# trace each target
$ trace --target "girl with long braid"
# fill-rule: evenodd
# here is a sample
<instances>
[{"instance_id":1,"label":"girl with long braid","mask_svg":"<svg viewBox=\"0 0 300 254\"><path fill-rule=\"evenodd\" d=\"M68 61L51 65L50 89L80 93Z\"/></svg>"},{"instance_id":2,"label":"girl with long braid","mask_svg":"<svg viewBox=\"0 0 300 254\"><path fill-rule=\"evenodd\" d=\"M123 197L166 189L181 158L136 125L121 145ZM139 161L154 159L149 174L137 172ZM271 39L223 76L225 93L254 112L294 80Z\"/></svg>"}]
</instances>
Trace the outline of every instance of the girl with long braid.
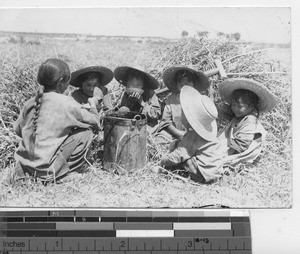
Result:
<instances>
[{"instance_id":1,"label":"girl with long braid","mask_svg":"<svg viewBox=\"0 0 300 254\"><path fill-rule=\"evenodd\" d=\"M68 66L64 61L57 59L47 59L39 68L37 78L38 83L44 88L38 91L37 96L27 101L15 125L16 134L22 138L22 140L16 152L15 157L17 162L16 167L17 175L22 176L27 173L44 181L53 181L61 178L72 172L83 172L85 162L84 158L93 138L93 132L99 130L99 125L100 121L96 107L98 99L92 97L88 100L91 106L90 112L85 109L72 98L63 94L69 84L71 74Z\"/></svg>"}]
</instances>

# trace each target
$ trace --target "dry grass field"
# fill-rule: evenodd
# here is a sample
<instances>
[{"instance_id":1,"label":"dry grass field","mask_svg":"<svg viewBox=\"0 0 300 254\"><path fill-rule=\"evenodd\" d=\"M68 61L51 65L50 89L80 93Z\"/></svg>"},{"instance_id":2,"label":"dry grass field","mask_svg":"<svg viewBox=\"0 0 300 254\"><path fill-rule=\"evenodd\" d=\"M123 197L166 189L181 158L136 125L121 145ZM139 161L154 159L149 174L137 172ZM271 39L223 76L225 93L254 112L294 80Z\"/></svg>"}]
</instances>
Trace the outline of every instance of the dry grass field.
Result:
<instances>
[{"instance_id":1,"label":"dry grass field","mask_svg":"<svg viewBox=\"0 0 300 254\"><path fill-rule=\"evenodd\" d=\"M264 50L254 53L251 45L226 41L227 40L211 41L197 38L181 40L177 42L167 43L121 41L63 41L45 40L40 44L17 43L0 43L0 188L0 206L37 207L166 207L179 208L198 207L213 204L217 204L237 208L273 208L292 207L292 136L290 54L290 49L276 49ZM231 169L216 183L209 185L201 185L171 173L158 173L154 170L163 152L149 137L148 141L148 163L146 167L131 174L117 175L102 170L98 160L92 162L88 173L71 176L62 183L53 183L46 186L39 182L34 183L29 179L24 182L14 181L14 162L13 154L20 140L13 131L12 124L17 118L25 101L34 96L37 88L36 77L37 69L41 62L49 58L57 57L64 60L69 64L72 71L82 67L96 64L106 66L112 69L118 66L127 65L147 70L161 81L162 70L176 64L188 65L203 71L213 68L213 59L216 56L220 57L227 72L236 73L263 72L277 72L277 74L268 74L264 75L250 74L243 76L259 80L275 93L280 102L273 111L259 116L268 133L267 140L259 161L250 165L239 165ZM217 93L217 86L221 79L217 76L212 76L210 94L217 104L220 100ZM115 80L109 86L115 100L121 89ZM220 119L220 129L227 121Z\"/></svg>"}]
</instances>

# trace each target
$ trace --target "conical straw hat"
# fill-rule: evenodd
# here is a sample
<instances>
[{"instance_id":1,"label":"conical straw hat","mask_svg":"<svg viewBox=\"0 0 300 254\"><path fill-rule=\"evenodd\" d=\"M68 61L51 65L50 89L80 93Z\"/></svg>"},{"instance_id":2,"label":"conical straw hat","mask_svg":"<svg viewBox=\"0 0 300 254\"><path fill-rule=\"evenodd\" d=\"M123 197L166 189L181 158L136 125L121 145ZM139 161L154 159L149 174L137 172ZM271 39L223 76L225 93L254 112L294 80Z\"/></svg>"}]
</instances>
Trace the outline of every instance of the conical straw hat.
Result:
<instances>
[{"instance_id":1,"label":"conical straw hat","mask_svg":"<svg viewBox=\"0 0 300 254\"><path fill-rule=\"evenodd\" d=\"M72 72L71 76L70 85L74 86L75 87L79 87L82 85L80 81L80 76L86 73L92 72L99 74L100 77L101 75L101 82L100 86L104 86L108 84L113 78L113 72L108 68L101 66L91 66Z\"/></svg>"},{"instance_id":2,"label":"conical straw hat","mask_svg":"<svg viewBox=\"0 0 300 254\"><path fill-rule=\"evenodd\" d=\"M278 102L274 94L270 91L264 86L260 83L250 79L242 78L237 78L235 79L229 79L220 83L219 86L219 93L221 97L222 98L227 102L230 104L231 102L232 93L236 90L239 89L243 89L248 90L254 93L258 96L259 100L258 104L257 106L259 111L262 112L269 111L275 107Z\"/></svg>"},{"instance_id":3,"label":"conical straw hat","mask_svg":"<svg viewBox=\"0 0 300 254\"><path fill-rule=\"evenodd\" d=\"M175 76L178 71L184 70L191 73L195 75L196 79L195 84L195 89L199 91L199 92L204 91L210 86L210 83L207 76L202 72L194 70L185 66L175 66L167 69L163 72L163 80L166 87L168 87L171 91L175 91L177 88L177 84L175 80Z\"/></svg>"},{"instance_id":4,"label":"conical straw hat","mask_svg":"<svg viewBox=\"0 0 300 254\"><path fill-rule=\"evenodd\" d=\"M114 71L114 75L115 79L123 85L126 86L124 80L127 72L130 71L134 70L139 72L143 74L145 77L145 89L152 89L154 90L158 88L159 87L159 83L156 79L146 72L144 71L127 66L123 66L121 67L117 67Z\"/></svg>"}]
</instances>

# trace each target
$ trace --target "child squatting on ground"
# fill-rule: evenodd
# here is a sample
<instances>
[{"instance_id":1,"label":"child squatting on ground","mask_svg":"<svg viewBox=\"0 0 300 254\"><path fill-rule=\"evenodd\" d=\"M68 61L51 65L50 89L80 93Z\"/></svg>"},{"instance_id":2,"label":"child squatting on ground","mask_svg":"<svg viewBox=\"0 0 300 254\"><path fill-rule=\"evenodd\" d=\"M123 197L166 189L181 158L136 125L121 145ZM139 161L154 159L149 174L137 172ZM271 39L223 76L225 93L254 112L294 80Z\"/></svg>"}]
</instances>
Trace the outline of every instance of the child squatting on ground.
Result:
<instances>
[{"instance_id":1,"label":"child squatting on ground","mask_svg":"<svg viewBox=\"0 0 300 254\"><path fill-rule=\"evenodd\" d=\"M88 99L94 96L98 89L98 95L99 99L102 100L103 98L103 106L100 100L98 111L102 109L103 111L110 110L113 108L112 104L108 90L105 86L113 79L113 72L109 69L105 67L101 66L91 66L72 72L71 76L70 85L80 88L76 90L70 95L78 102L83 105L88 109L90 108L88 101Z\"/></svg>"},{"instance_id":2,"label":"child squatting on ground","mask_svg":"<svg viewBox=\"0 0 300 254\"><path fill-rule=\"evenodd\" d=\"M183 169L189 172L193 180L202 183L210 183L221 177L223 172L222 156L219 152L219 145L217 138L217 127L216 120L218 113L214 104L209 97L202 95L195 89L189 86L185 86L181 89L180 96L180 100L182 108L182 120L187 132L182 139L174 142L170 147L170 152L162 157L161 161L161 165L168 169Z\"/></svg>"},{"instance_id":3,"label":"child squatting on ground","mask_svg":"<svg viewBox=\"0 0 300 254\"><path fill-rule=\"evenodd\" d=\"M45 181L52 181L63 177L72 172L82 172L85 161L84 157L91 143L93 136L93 131L98 131L100 121L96 107L97 100L93 97L88 99L91 107L90 113L72 98L63 94L69 84L71 74L68 66L64 61L57 59L47 59L39 68L37 78L38 83L43 86L43 90L38 91L36 97L27 101L18 119L15 124L15 131L22 139L16 152L15 157L17 162L16 167L17 176L24 177L25 173Z\"/></svg>"},{"instance_id":4,"label":"child squatting on ground","mask_svg":"<svg viewBox=\"0 0 300 254\"><path fill-rule=\"evenodd\" d=\"M155 139L161 144L169 145L173 140L178 139L182 139L187 130L182 121L182 113L180 101L180 92L183 86L185 85L193 87L200 92L206 91L210 84L208 78L201 72L188 68L184 66L179 66L175 67L172 67L164 71L163 76L163 80L166 87L168 87L171 92L171 94L166 98L164 103L165 105L163 110L162 119L159 124L157 132L155 135Z\"/></svg>"},{"instance_id":5,"label":"child squatting on ground","mask_svg":"<svg viewBox=\"0 0 300 254\"><path fill-rule=\"evenodd\" d=\"M159 87L158 81L153 77L147 73L131 67L123 66L124 67L119 67L114 70L114 75L116 80L121 84L126 87L126 89L122 96L119 111L132 111L139 112L146 115L147 119L147 129L149 133L153 133L156 128L158 124L158 120L161 115L161 107L157 97L154 91L156 89Z\"/></svg>"},{"instance_id":6,"label":"child squatting on ground","mask_svg":"<svg viewBox=\"0 0 300 254\"><path fill-rule=\"evenodd\" d=\"M238 163L252 163L259 155L262 149L262 145L266 136L266 131L258 119L259 114L263 112L270 111L277 103L276 97L263 85L253 80L239 78L241 79L230 79L223 82L219 85L219 93L222 99L226 101L230 106L233 113L234 117L218 138L221 146L220 154L223 154L223 160L224 166L235 165Z\"/></svg>"}]
</instances>

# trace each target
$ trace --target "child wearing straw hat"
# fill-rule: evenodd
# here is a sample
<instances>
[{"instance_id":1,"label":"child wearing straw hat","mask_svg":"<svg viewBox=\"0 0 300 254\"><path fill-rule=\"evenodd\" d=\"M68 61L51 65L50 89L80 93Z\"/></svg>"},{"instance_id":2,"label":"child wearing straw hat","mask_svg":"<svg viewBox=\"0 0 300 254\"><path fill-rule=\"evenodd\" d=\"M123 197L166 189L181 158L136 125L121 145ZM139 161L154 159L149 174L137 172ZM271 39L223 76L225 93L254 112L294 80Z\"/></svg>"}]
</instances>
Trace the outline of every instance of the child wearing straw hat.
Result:
<instances>
[{"instance_id":1,"label":"child wearing straw hat","mask_svg":"<svg viewBox=\"0 0 300 254\"><path fill-rule=\"evenodd\" d=\"M124 67L119 67L114 70L114 75L117 81L121 84L126 87L125 91L122 96L120 106L120 111L132 111L139 112L146 115L147 119L148 131L151 133L157 128L158 120L161 115L161 107L157 97L154 90L158 88L159 84L157 80L149 74L143 71L127 66L122 66Z\"/></svg>"},{"instance_id":2,"label":"child wearing straw hat","mask_svg":"<svg viewBox=\"0 0 300 254\"><path fill-rule=\"evenodd\" d=\"M68 87L71 74L68 66L64 61L57 59L47 59L39 68L37 78L38 83L44 88L39 90L36 96L27 101L14 127L16 133L22 140L15 154L17 176L23 178L25 173L45 181L52 181L64 177L72 172L80 172L84 171L85 157L93 137L93 131L99 130L99 119L96 107L97 100L93 97L88 99L91 107L91 113L83 108L70 97L62 94Z\"/></svg>"},{"instance_id":3,"label":"child wearing straw hat","mask_svg":"<svg viewBox=\"0 0 300 254\"><path fill-rule=\"evenodd\" d=\"M193 179L201 183L210 183L221 177L223 172L222 158L219 152L219 144L217 140L217 127L216 120L218 113L214 104L209 97L202 95L195 89L189 86L185 86L181 89L180 96L180 100L182 107L182 120L187 130L187 132L181 140L176 141L170 152L162 157L161 161L161 165L168 169L183 169L189 172L192 178Z\"/></svg>"},{"instance_id":4,"label":"child wearing straw hat","mask_svg":"<svg viewBox=\"0 0 300 254\"><path fill-rule=\"evenodd\" d=\"M88 99L94 96L98 98L100 103L101 103L103 99L103 105L99 104L98 111L101 109L106 110L111 110L113 107L108 93L108 89L105 87L113 78L113 72L108 68L101 66L91 66L75 71L71 75L70 85L80 88L76 90L70 95L78 102L88 109L90 108L88 101Z\"/></svg>"},{"instance_id":5,"label":"child wearing straw hat","mask_svg":"<svg viewBox=\"0 0 300 254\"><path fill-rule=\"evenodd\" d=\"M252 163L259 155L262 149L262 145L266 136L266 131L258 119L259 114L263 112L270 111L277 103L276 97L263 85L251 79L239 78L235 79L229 79L219 84L219 93L222 99L226 101L230 106L233 113L234 117L218 138L223 148L222 152L224 155L224 165L235 165L239 163Z\"/></svg>"},{"instance_id":6,"label":"child wearing straw hat","mask_svg":"<svg viewBox=\"0 0 300 254\"><path fill-rule=\"evenodd\" d=\"M164 102L165 105L163 110L162 119L159 124L158 131L155 135L157 141L162 144L168 144L175 139L182 139L187 130L182 122L182 114L180 100L179 96L182 86L187 85L193 87L198 91L201 92L205 91L210 85L208 78L203 73L184 66L177 66L175 67L171 67L164 71L163 75L163 79L164 83L169 89L171 93Z\"/></svg>"}]
</instances>

